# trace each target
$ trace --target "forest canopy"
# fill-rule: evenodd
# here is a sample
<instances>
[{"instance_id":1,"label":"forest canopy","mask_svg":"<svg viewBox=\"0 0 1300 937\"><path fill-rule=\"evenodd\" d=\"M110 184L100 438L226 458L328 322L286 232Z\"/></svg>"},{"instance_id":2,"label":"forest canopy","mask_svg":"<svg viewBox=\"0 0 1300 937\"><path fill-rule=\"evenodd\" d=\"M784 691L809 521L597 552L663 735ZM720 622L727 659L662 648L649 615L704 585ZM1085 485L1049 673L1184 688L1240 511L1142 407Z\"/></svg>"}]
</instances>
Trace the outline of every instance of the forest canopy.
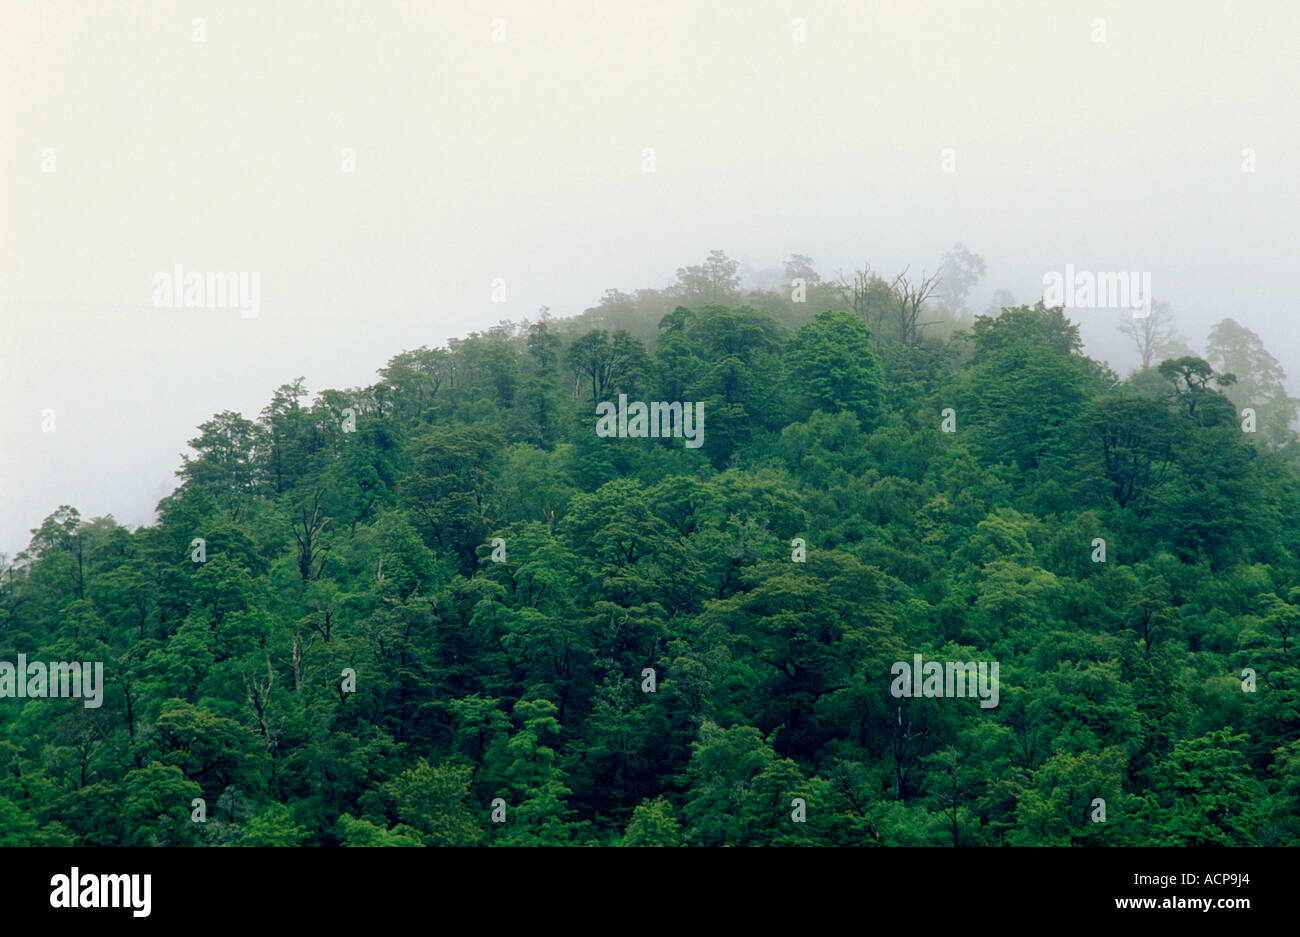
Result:
<instances>
[{"instance_id":1,"label":"forest canopy","mask_svg":"<svg viewBox=\"0 0 1300 937\"><path fill-rule=\"evenodd\" d=\"M66 699L0 698L0 845L1300 845L1300 595L1300 446L1281 368L1250 329L1224 318L1201 355L1174 339L1167 308L1125 324L1142 364L1125 379L1086 355L1077 326L1061 307L1013 305L972 316L964 301L984 262L958 250L937 274L819 276L810 257L792 256L781 290L742 290L736 263L717 250L665 290L610 291L580 317L512 323L395 355L369 387L310 392L301 378L279 386L256 419L226 410L200 425L155 522L135 530L60 505L0 573L0 660L103 661L103 705ZM597 405L619 399L699 403L707 417L703 442L597 435ZM891 667L914 659L998 662L999 701L891 694Z\"/></svg>"}]
</instances>

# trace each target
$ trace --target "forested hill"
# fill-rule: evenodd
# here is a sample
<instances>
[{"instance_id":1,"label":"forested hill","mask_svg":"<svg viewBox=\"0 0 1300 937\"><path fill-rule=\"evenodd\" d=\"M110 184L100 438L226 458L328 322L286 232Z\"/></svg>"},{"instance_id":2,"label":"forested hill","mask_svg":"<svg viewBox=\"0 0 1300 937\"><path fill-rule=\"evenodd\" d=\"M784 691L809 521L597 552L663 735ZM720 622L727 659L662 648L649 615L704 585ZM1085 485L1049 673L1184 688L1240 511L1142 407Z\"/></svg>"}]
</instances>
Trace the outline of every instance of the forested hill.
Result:
<instances>
[{"instance_id":1,"label":"forested hill","mask_svg":"<svg viewBox=\"0 0 1300 937\"><path fill-rule=\"evenodd\" d=\"M201 425L155 524L135 531L61 506L0 576L0 660L103 661L102 706L74 699L0 697L0 844L508 845L1300 844L1300 456L1279 368L1251 331L1226 318L1202 353L1168 356L1134 328L1146 368L1124 379L1084 354L1076 324L1059 308L1019 306L972 319L920 278L823 280L799 257L787 272L804 287L740 295L734 267L719 253L667 291L612 292L580 318L516 324L396 355L369 388L309 392L300 380L280 386L256 421L225 411ZM626 401L695 404L703 441L598 432L598 404ZM922 661L997 663L997 699L897 692L897 666Z\"/></svg>"}]
</instances>

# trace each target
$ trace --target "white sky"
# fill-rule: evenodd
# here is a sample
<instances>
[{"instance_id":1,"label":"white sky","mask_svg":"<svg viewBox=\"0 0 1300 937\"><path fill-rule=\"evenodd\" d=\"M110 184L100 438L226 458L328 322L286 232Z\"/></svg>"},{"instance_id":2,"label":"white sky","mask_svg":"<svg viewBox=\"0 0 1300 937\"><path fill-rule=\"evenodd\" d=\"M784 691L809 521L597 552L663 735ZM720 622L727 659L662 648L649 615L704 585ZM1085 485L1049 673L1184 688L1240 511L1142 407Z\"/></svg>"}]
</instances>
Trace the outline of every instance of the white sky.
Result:
<instances>
[{"instance_id":1,"label":"white sky","mask_svg":"<svg viewBox=\"0 0 1300 937\"><path fill-rule=\"evenodd\" d=\"M275 2L59 3L2 0L0 21L0 552L24 549L31 529L63 502L129 524L148 523L199 423L225 408L256 416L276 386L302 374L311 390L369 384L392 354L511 319L581 313L608 289L662 286L717 247L761 270L803 252L827 275L869 259L880 273L929 267L958 239L986 259L990 272L970 301L978 312L998 286L1032 303L1048 270L1151 270L1156 298L1173 304L1181 331L1201 350L1209 325L1228 315L1260 334L1298 389L1300 357L1293 283L1300 264L1300 2L977 2L746 0L739 2ZM261 316L244 320L235 309L154 309L151 276L180 262L189 270L261 272ZM1126 372L1133 360L1114 328L1118 312L1075 310L1091 354ZM490 302L490 280L505 277L509 303ZM939 172L941 149L956 149L957 172ZM357 172L340 171L342 148L357 150ZM642 148L656 149L657 173L641 172ZM807 42L791 42L792 18L807 20ZM1243 147L1257 151L1257 172L1241 172ZM55 409L57 432L41 432L41 410ZM492 42L492 18L505 19L506 42ZM192 42L193 19L205 19L206 42ZM44 149L55 149L56 171L41 172ZM1105 42L1092 42L1094 19L1105 18Z\"/></svg>"}]
</instances>

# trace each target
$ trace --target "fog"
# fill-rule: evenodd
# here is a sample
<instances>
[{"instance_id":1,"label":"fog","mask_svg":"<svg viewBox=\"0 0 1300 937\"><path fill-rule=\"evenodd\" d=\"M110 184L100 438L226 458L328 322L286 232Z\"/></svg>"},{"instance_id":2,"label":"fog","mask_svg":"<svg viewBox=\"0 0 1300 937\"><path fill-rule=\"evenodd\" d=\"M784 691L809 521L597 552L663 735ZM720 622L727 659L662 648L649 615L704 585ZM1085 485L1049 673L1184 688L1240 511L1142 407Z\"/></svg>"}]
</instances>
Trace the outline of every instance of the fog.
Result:
<instances>
[{"instance_id":1,"label":"fog","mask_svg":"<svg viewBox=\"0 0 1300 937\"><path fill-rule=\"evenodd\" d=\"M988 263L969 305L981 313L997 288L1032 304L1049 270L1145 271L1191 346L1201 352L1210 325L1229 316L1259 334L1300 391L1293 279L1300 266L1300 72L1295 65L1300 6L1292 2L1206 3L651 2L587 3L34 3L0 4L0 219L0 553L24 549L31 529L62 503L130 525L148 523L199 423L226 408L255 418L276 386L302 375L311 390L367 385L393 354L510 320L580 314L610 288L666 287L680 268L720 248L758 274L805 253L825 277L869 263L884 275L937 268L941 254L959 240ZM261 311L156 307L153 275L179 265L198 271L258 271ZM1090 354L1126 374L1137 357L1116 329L1121 311L1075 309ZM492 302L492 279L505 279L506 303ZM44 410L54 410L55 432L43 431Z\"/></svg>"}]
</instances>

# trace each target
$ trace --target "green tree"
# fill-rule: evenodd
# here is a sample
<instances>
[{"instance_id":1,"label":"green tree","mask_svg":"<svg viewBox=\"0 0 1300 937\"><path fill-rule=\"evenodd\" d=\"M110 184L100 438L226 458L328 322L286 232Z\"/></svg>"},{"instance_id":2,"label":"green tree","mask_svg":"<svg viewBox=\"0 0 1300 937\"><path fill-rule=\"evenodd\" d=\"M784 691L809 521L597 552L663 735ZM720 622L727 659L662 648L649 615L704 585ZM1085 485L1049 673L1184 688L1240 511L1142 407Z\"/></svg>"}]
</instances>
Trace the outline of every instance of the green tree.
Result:
<instances>
[{"instance_id":1,"label":"green tree","mask_svg":"<svg viewBox=\"0 0 1300 937\"><path fill-rule=\"evenodd\" d=\"M681 825L671 803L663 796L652 799L647 799L636 807L623 835L620 845L627 846L678 846L682 844L682 834Z\"/></svg>"},{"instance_id":2,"label":"green tree","mask_svg":"<svg viewBox=\"0 0 1300 937\"><path fill-rule=\"evenodd\" d=\"M815 408L831 413L846 410L853 412L863 424L870 425L879 415L883 389L883 379L876 359L870 331L862 321L849 313L828 311L818 315L815 320L797 331L785 351L785 362L790 371L791 389L796 398L806 402L796 414L803 418Z\"/></svg>"},{"instance_id":3,"label":"green tree","mask_svg":"<svg viewBox=\"0 0 1300 937\"><path fill-rule=\"evenodd\" d=\"M432 765L422 759L418 764L385 784L381 790L392 801L394 814L405 826L418 831L426 846L465 846L477 844L481 834L480 827L466 804L472 768L461 765Z\"/></svg>"}]
</instances>

